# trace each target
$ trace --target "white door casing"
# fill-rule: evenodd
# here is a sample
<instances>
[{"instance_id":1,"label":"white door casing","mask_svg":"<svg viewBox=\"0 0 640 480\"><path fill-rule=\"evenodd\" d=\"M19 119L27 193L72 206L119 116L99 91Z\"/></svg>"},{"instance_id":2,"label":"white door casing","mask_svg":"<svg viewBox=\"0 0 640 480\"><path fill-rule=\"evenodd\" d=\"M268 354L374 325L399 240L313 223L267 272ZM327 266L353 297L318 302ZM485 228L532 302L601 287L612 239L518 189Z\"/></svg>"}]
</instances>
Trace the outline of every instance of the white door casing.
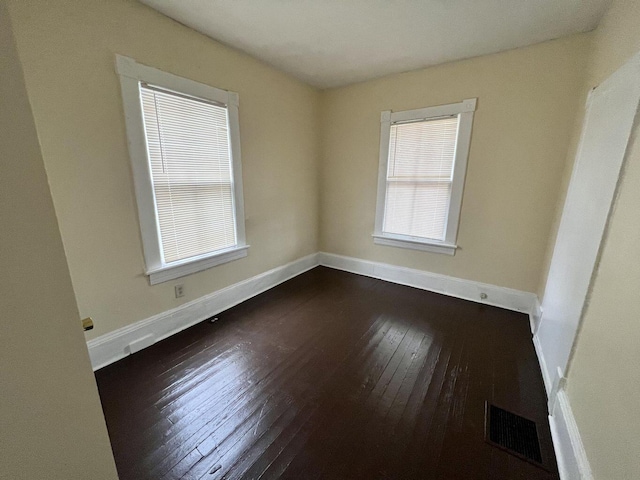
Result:
<instances>
[{"instance_id":1,"label":"white door casing","mask_svg":"<svg viewBox=\"0 0 640 480\"><path fill-rule=\"evenodd\" d=\"M640 98L640 55L636 55L589 95L579 148L576 157L559 228L542 303L542 317L536 334L542 353L541 363L547 371L543 372L551 404L560 376L565 376L576 336L597 264L600 248L616 192L621 169L634 124Z\"/></svg>"}]
</instances>

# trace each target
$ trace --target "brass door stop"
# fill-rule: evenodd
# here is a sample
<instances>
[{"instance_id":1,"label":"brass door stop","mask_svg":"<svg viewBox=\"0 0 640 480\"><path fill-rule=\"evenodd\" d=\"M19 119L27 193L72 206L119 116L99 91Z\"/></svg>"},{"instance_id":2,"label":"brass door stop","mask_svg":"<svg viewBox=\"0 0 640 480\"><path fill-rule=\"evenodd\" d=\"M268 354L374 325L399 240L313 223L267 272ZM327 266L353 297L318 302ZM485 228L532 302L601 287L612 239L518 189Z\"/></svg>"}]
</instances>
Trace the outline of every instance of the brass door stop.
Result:
<instances>
[{"instance_id":1,"label":"brass door stop","mask_svg":"<svg viewBox=\"0 0 640 480\"><path fill-rule=\"evenodd\" d=\"M84 331L92 330L94 328L94 324L92 318L90 317L88 317L82 320L82 324Z\"/></svg>"}]
</instances>

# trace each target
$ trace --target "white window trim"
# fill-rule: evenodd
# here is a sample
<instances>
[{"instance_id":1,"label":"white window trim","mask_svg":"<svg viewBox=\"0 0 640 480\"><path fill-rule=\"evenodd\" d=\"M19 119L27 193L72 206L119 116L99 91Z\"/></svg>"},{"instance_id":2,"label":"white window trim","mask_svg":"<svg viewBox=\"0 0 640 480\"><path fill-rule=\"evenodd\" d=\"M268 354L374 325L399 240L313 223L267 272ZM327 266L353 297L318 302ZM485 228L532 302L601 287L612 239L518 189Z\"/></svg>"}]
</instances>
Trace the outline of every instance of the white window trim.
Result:
<instances>
[{"instance_id":1,"label":"white window trim","mask_svg":"<svg viewBox=\"0 0 640 480\"><path fill-rule=\"evenodd\" d=\"M247 256L248 245L246 244L238 112L239 98L237 93L220 89L140 64L128 57L116 55L116 70L120 78L125 118L142 241L145 264L145 273L152 285L170 280L210 268L214 266ZM141 81L170 90L223 104L227 107L230 132L230 141L233 175L233 202L236 227L237 243L234 247L222 250L209 254L169 263L163 263L158 220L146 142L139 86Z\"/></svg>"},{"instance_id":2,"label":"white window trim","mask_svg":"<svg viewBox=\"0 0 640 480\"><path fill-rule=\"evenodd\" d=\"M473 116L476 109L477 98L470 98L458 103L397 112L385 111L381 113L380 148L378 184L375 223L373 238L376 244L454 255L458 247L456 243L468 157L470 145ZM445 231L445 239L442 241L426 239L419 237L386 233L382 231L383 226L386 198L387 173L391 125L401 123L439 118L456 114L459 118L458 131L455 152L451 196Z\"/></svg>"}]
</instances>

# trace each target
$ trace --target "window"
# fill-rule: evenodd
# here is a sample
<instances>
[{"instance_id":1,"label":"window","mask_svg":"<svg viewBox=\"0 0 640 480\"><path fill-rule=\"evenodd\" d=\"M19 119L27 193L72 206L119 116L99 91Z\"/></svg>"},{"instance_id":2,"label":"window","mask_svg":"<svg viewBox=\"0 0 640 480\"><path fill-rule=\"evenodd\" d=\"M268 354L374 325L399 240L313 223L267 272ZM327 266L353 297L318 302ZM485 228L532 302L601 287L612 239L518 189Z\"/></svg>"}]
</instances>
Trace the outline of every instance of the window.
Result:
<instances>
[{"instance_id":1,"label":"window","mask_svg":"<svg viewBox=\"0 0 640 480\"><path fill-rule=\"evenodd\" d=\"M117 56L117 69L120 76L146 269L152 285L246 256L248 247L245 242L241 176L237 94L212 87L141 65L129 58Z\"/></svg>"},{"instance_id":2,"label":"window","mask_svg":"<svg viewBox=\"0 0 640 480\"><path fill-rule=\"evenodd\" d=\"M380 160L374 242L378 244L442 253L453 255L457 247L456 240L473 118L477 99L467 99L460 103L398 112L384 111L381 116Z\"/></svg>"}]
</instances>

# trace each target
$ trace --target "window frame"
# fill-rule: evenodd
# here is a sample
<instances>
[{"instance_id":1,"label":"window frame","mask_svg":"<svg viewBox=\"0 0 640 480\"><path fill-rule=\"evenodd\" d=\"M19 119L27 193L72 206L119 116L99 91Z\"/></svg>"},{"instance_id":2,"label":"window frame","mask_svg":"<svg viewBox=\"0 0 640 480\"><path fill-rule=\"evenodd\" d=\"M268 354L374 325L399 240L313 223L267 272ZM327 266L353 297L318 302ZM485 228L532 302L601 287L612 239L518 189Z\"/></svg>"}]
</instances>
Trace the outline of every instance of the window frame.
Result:
<instances>
[{"instance_id":1,"label":"window frame","mask_svg":"<svg viewBox=\"0 0 640 480\"><path fill-rule=\"evenodd\" d=\"M375 224L373 238L375 244L453 255L458 247L456 244L471 137L473 118L478 98L470 98L457 103L395 112L390 110L381 112L379 171L378 180ZM450 200L447 216L444 240L428 239L421 237L389 233L383 231L385 209L386 203L389 150L391 125L436 119L455 115L459 118L456 140Z\"/></svg>"},{"instance_id":2,"label":"window frame","mask_svg":"<svg viewBox=\"0 0 640 480\"><path fill-rule=\"evenodd\" d=\"M238 109L239 105L239 97L237 93L220 89L137 63L134 59L116 54L116 70L119 75L128 141L129 154L131 163L145 265L145 271L151 286L200 271L247 256L249 246L246 242ZM234 216L237 244L232 247L173 262L165 263L163 257L158 217L147 146L140 90L141 81L176 93L210 101L223 105L227 108L232 174Z\"/></svg>"}]
</instances>

